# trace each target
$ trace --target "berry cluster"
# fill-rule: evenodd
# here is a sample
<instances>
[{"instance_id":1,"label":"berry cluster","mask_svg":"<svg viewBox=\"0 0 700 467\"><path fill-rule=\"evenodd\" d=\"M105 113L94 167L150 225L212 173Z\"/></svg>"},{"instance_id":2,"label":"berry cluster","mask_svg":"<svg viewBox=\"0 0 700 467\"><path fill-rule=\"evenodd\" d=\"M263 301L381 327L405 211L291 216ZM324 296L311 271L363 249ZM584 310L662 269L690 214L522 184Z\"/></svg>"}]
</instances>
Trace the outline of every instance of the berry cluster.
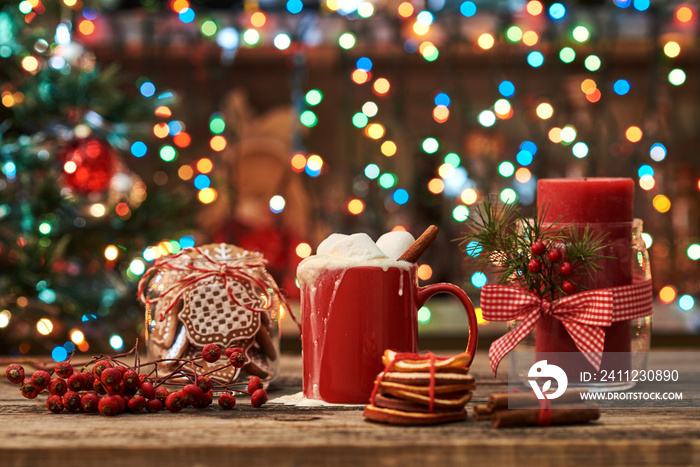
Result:
<instances>
[{"instance_id":1,"label":"berry cluster","mask_svg":"<svg viewBox=\"0 0 700 467\"><path fill-rule=\"evenodd\" d=\"M41 369L36 371L26 380L24 368L18 364L10 364L5 371L8 381L20 385L20 392L25 398L33 399L42 394L49 394L45 404L49 411L54 413L79 411L89 413L99 413L109 416L117 415L128 411L132 413L158 412L164 409L174 413L183 410L186 406L202 409L213 403L214 393L218 393L218 405L227 411L235 407L236 401L233 392L251 395L251 405L257 409L267 401L267 394L259 377L253 375L247 383L235 383L231 381L222 385L215 385L208 375L232 365L238 369L246 363L246 356L240 347L227 348L224 353L228 361L218 368L207 373L197 374L200 359L210 363L217 362L222 356L221 348L214 344L208 344L203 348L201 357L190 359L167 360L177 362L177 368L169 374L159 377L156 367L162 360L140 364L136 347L132 350L135 354L135 362L132 368L121 360L131 352L113 357L98 356L77 370L69 361L60 362L52 369ZM188 364L192 369L191 375L181 370Z\"/></svg>"},{"instance_id":2,"label":"berry cluster","mask_svg":"<svg viewBox=\"0 0 700 467\"><path fill-rule=\"evenodd\" d=\"M575 272L574 265L566 260L566 253L560 249L552 245L547 246L543 242L538 240L532 243L531 248L532 257L528 264L528 269L530 273L539 275L552 281L558 281L563 292L567 294L574 294L577 290L577 286L575 282L569 279Z\"/></svg>"},{"instance_id":3,"label":"berry cluster","mask_svg":"<svg viewBox=\"0 0 700 467\"><path fill-rule=\"evenodd\" d=\"M551 222L543 222L547 214L535 209L530 219L522 215L515 204L497 204L486 198L482 204L475 206L475 213L468 225L469 231L462 236L460 243L473 262L483 271L496 276L499 283L517 285L542 298L553 301L564 295L569 295L585 290L597 270L601 269L600 259L609 258L603 254L607 246L605 236L595 232L590 225L580 225L568 223L559 218Z\"/></svg>"}]
</instances>

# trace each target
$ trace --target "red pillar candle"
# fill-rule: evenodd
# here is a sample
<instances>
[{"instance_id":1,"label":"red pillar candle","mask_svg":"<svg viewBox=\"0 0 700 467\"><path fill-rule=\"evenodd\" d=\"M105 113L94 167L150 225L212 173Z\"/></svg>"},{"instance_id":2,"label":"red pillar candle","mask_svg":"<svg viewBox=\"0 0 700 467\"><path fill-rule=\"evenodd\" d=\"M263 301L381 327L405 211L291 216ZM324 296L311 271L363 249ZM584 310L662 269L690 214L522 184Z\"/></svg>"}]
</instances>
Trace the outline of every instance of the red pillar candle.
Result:
<instances>
[{"instance_id":1,"label":"red pillar candle","mask_svg":"<svg viewBox=\"0 0 700 467\"><path fill-rule=\"evenodd\" d=\"M563 178L561 179L542 179L538 181L537 198L538 209L545 222L555 222L568 224L587 225L594 233L606 235L604 242L607 246L600 254L611 257L599 261L600 270L593 272L593 276L582 281L587 289L604 288L632 284L632 229L634 198L634 181L630 178ZM536 352L578 352L575 344L563 326L558 320L543 315L536 328ZM629 322L617 322L606 330L604 353L613 352L630 352L631 335Z\"/></svg>"}]
</instances>

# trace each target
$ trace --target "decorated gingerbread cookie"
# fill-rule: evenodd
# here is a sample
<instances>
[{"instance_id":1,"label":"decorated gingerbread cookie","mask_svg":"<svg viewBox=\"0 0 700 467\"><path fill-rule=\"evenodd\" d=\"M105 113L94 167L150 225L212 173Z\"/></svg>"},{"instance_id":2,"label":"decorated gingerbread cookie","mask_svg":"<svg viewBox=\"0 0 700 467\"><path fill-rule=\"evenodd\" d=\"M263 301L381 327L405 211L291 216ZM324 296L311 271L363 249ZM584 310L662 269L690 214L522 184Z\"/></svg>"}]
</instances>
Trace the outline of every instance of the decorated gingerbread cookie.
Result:
<instances>
[{"instance_id":1,"label":"decorated gingerbread cookie","mask_svg":"<svg viewBox=\"0 0 700 467\"><path fill-rule=\"evenodd\" d=\"M149 356L155 359L193 357L207 344L215 344L223 348L242 347L248 363L243 369L250 374L257 374L267 380L275 376L277 355L278 330L276 322L280 308L288 307L275 282L265 269L262 255L229 244L210 244L199 247L187 249L158 261L141 279L139 294L150 315L148 347ZM211 375L214 379L225 380L235 379L242 370L231 367Z\"/></svg>"}]
</instances>

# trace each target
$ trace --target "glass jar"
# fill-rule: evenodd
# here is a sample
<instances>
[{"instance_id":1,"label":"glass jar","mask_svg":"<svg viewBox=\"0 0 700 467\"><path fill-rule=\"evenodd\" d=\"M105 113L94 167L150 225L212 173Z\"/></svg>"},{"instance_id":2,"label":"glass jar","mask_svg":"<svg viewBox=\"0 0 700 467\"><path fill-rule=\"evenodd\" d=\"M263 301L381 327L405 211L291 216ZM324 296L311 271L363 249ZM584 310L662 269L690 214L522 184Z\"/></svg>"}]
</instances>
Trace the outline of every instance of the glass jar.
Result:
<instances>
[{"instance_id":1,"label":"glass jar","mask_svg":"<svg viewBox=\"0 0 700 467\"><path fill-rule=\"evenodd\" d=\"M634 372L645 369L651 330L651 316L619 321L614 318L611 326L604 328L606 332L600 370L595 369L578 349L569 333L560 320L551 315L543 314L532 332L510 352L508 361L510 381L521 381L528 385L528 374L535 363L544 360L563 369L567 375L569 388L578 388L596 392L629 389L635 385L632 376ZM599 269L593 272L590 278L583 280L584 286L589 290L623 286L652 280L648 254L642 235L642 219L636 219L632 222L587 224L593 233L605 235L604 241L608 246L599 253L605 257L598 262ZM517 319L508 323L510 330L521 324ZM571 224L571 228L582 228L581 224Z\"/></svg>"},{"instance_id":2,"label":"glass jar","mask_svg":"<svg viewBox=\"0 0 700 467\"><path fill-rule=\"evenodd\" d=\"M222 356L217 362L209 363L200 359L196 362L202 365L204 373L228 364L223 354L227 347L241 347L246 357L246 364L240 369L229 365L210 374L210 378L221 383L245 381L251 376L259 376L265 383L273 380L279 375L279 354L280 332L278 322L280 313L288 306L273 279L265 269L261 254L244 251L232 245L222 245L183 250L183 254L174 255L159 262L145 274L142 283L141 299L145 307L147 357L151 361L159 360L159 371L171 372L185 359L199 358L205 344L216 344L221 348ZM191 365L184 365L182 371L191 372Z\"/></svg>"}]
</instances>

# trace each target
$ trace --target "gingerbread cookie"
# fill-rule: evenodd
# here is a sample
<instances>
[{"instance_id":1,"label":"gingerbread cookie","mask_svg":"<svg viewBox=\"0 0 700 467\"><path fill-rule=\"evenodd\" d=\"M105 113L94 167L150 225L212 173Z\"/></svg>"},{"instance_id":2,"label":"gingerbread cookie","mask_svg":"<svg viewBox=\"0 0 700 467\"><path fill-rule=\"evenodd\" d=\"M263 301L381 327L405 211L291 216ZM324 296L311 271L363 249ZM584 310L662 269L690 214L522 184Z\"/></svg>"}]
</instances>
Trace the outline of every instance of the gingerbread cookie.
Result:
<instances>
[{"instance_id":1,"label":"gingerbread cookie","mask_svg":"<svg viewBox=\"0 0 700 467\"><path fill-rule=\"evenodd\" d=\"M186 249L176 254L163 258L145 273L139 286L139 296L150 312L148 348L149 354L153 359L198 357L205 344L216 344L222 348L243 347L247 362L246 372L268 380L276 375L278 370L278 316L281 309L288 306L274 281L265 269L262 255L233 245L221 244L210 244L199 247ZM240 376L240 370L232 369L211 375L214 379L226 380ZM209 371L223 365L220 361L209 367L203 362Z\"/></svg>"}]
</instances>

